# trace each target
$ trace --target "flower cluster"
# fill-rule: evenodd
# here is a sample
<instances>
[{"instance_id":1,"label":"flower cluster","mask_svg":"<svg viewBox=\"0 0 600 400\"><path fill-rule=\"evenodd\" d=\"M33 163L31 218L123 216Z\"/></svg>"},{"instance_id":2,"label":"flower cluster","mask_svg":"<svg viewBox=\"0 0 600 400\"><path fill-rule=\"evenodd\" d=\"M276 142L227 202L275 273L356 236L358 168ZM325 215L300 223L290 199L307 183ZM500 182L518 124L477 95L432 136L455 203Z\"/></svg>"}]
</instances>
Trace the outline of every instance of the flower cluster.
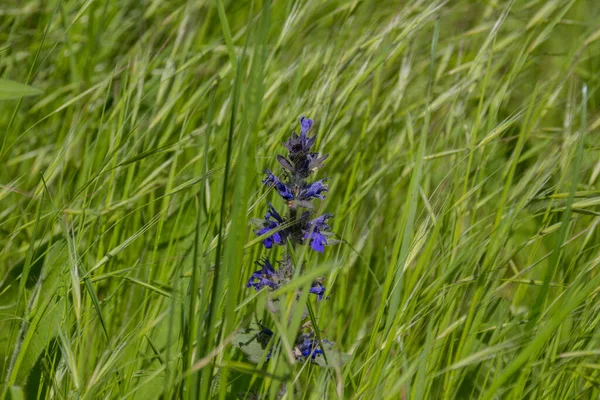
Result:
<instances>
[{"instance_id":1,"label":"flower cluster","mask_svg":"<svg viewBox=\"0 0 600 400\"><path fill-rule=\"evenodd\" d=\"M304 333L299 335L295 342L294 353L297 359L302 360L310 359L314 361L317 356L323 355L323 349L319 346L319 342L314 337L314 333ZM256 335L256 339L261 345L266 347L272 339L275 333L260 323L257 323L260 329ZM269 349L265 359L270 360L272 353L272 349ZM323 339L322 344L331 345L332 343Z\"/></svg>"},{"instance_id":2,"label":"flower cluster","mask_svg":"<svg viewBox=\"0 0 600 400\"><path fill-rule=\"evenodd\" d=\"M294 351L297 358L301 358L314 360L318 355L323 355L323 351L319 345L319 341L314 339L314 335L310 334L303 334L297 339L296 344ZM323 344L333 344L326 340L323 340Z\"/></svg>"},{"instance_id":3,"label":"flower cluster","mask_svg":"<svg viewBox=\"0 0 600 400\"><path fill-rule=\"evenodd\" d=\"M321 156L317 153L310 150L316 139L307 135L313 124L313 120L302 117L300 121L301 125L301 131L300 135L293 133L291 138L284 144L289 153L287 157L278 154L277 159L283 169L282 179L269 170L265 170L266 178L262 181L264 185L271 187L285 200L290 210L289 218L285 219L278 213L270 203L260 228L254 232L259 236L270 233L263 241L264 246L268 249L272 248L273 244L281 245L285 244L287 237L291 239L293 245L301 245L309 243L313 250L323 253L326 245L335 243L335 241L329 243L328 238L332 235L327 220L333 216L329 212L311 220L314 208L312 200L316 199L323 200L328 189L328 185L324 183L327 179L321 179L314 182L308 182L306 178L321 168L328 155ZM302 213L298 212L299 207L305 209Z\"/></svg>"},{"instance_id":4,"label":"flower cluster","mask_svg":"<svg viewBox=\"0 0 600 400\"><path fill-rule=\"evenodd\" d=\"M280 176L267 169L265 171L266 176L262 183L275 191L286 203L288 211L284 218L270 202L267 206L267 211L263 219L254 221L258 228L254 232L262 239L262 243L266 249L272 249L274 245L290 245L294 248L298 246L307 245L316 252L324 253L326 246L337 243L327 222L334 216L328 212L318 216L314 215L314 200L323 200L329 189L325 178L311 182L307 179L322 167L328 156L312 151L315 140L315 136L309 137L308 134L313 125L313 120L303 117L300 120L301 129L300 134L293 132L290 139L283 144L288 152L287 156L277 155L277 159L282 169ZM259 291L265 288L271 291L275 290L289 281L293 275L294 268L290 255L286 252L282 261L278 261L279 265L277 270L266 257L255 264L260 268L253 273L245 286ZM311 334L298 335L294 350L297 361L313 360L324 352ZM317 296L318 301L323 300L326 289L321 280L313 281L309 292ZM265 337L265 332L271 332L266 336L271 337L273 332L263 327L261 331ZM323 340L323 343L332 344Z\"/></svg>"},{"instance_id":5,"label":"flower cluster","mask_svg":"<svg viewBox=\"0 0 600 400\"><path fill-rule=\"evenodd\" d=\"M276 289L283 285L289 278L285 272L287 270L283 269L275 270L270 261L266 257L262 260L254 263L262 268L254 272L253 272L246 286L248 288L254 288L257 292L266 287L272 290ZM326 289L325 288L320 281L314 281L309 291L309 293L317 295L318 301L322 300Z\"/></svg>"},{"instance_id":6,"label":"flower cluster","mask_svg":"<svg viewBox=\"0 0 600 400\"><path fill-rule=\"evenodd\" d=\"M277 212L274 208L271 203L268 203L268 210L265 215L264 220L263 227L255 232L259 236L263 235L271 231L275 230L275 232L265 239L263 241L264 247L268 249L272 248L273 244L282 244L284 232L280 232L276 230L279 226L283 224L284 220Z\"/></svg>"}]
</instances>

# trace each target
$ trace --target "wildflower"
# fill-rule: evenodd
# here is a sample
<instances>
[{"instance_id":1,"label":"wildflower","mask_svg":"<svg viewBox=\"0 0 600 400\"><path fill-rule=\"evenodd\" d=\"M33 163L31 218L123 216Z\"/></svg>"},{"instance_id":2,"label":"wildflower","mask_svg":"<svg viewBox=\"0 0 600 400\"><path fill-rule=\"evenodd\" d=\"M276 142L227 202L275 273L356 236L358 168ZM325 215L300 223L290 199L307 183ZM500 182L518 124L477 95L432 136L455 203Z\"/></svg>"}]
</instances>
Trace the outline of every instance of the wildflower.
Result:
<instances>
[{"instance_id":1,"label":"wildflower","mask_svg":"<svg viewBox=\"0 0 600 400\"><path fill-rule=\"evenodd\" d=\"M292 190L268 169L264 171L268 176L262 181L264 185L270 186L275 188L278 193L283 199L288 200L292 200L294 197Z\"/></svg>"},{"instance_id":2,"label":"wildflower","mask_svg":"<svg viewBox=\"0 0 600 400\"><path fill-rule=\"evenodd\" d=\"M312 334L305 334L301 335L297 341L295 349L296 357L301 361L305 358L309 358L314 361L318 355L323 355L323 351L317 340L314 340ZM330 342L323 339L322 344L333 344Z\"/></svg>"},{"instance_id":3,"label":"wildflower","mask_svg":"<svg viewBox=\"0 0 600 400\"><path fill-rule=\"evenodd\" d=\"M313 125L313 120L302 116L300 120L300 135L293 131L290 139L283 144L289 152L287 156L277 155L277 159L284 171L280 178L268 169L265 170L266 176L262 183L274 189L286 201L289 211L285 219L268 202L268 210L263 219L253 221L258 227L255 233L260 236L268 236L263 241L265 248L270 249L276 244L289 243L292 250L301 245L309 245L313 250L323 253L325 246L336 243L327 221L334 215L327 213L311 220L314 199L323 200L329 188L324 179L309 182L307 178L323 166L328 154L322 155L311 150L316 138L307 136ZM265 288L276 290L290 281L297 271L292 260L293 251L287 250L276 271L267 258L256 262L260 268L252 274L246 286L259 291ZM273 331L259 324L261 329L250 336L250 332L246 331L239 334L238 346L249 356L251 361L257 363L264 359L267 346L271 346L266 355L266 361L272 357ZM310 360L320 365L324 365L322 360L316 357L324 355L323 347L326 343L329 349L331 342L314 340L315 328L304 323L303 329L305 333L298 333L295 340L294 355L298 361ZM315 280L309 288L309 294L315 294L318 302L323 300L326 290L321 280ZM266 306L274 313L280 313L278 299L269 297ZM256 342L261 345L255 347ZM306 209L301 211L297 208Z\"/></svg>"},{"instance_id":4,"label":"wildflower","mask_svg":"<svg viewBox=\"0 0 600 400\"><path fill-rule=\"evenodd\" d=\"M310 245L315 251L323 253L324 251L324 246L328 244L327 240L328 231L331 227L325 222L334 215L327 213L321 216L310 221L308 229L305 229L303 238L306 240L309 240Z\"/></svg>"},{"instance_id":5,"label":"wildflower","mask_svg":"<svg viewBox=\"0 0 600 400\"><path fill-rule=\"evenodd\" d=\"M301 126L301 131L300 135L293 132L291 137L288 141L283 144L288 150L291 158L293 162L297 158L308 153L315 141L314 137L311 138L307 137L307 133L313 125L313 121L310 119L308 119L303 116L300 120Z\"/></svg>"},{"instance_id":6,"label":"wildflower","mask_svg":"<svg viewBox=\"0 0 600 400\"><path fill-rule=\"evenodd\" d=\"M311 339L305 339L301 345L299 346L299 350L303 357L310 357L313 359L317 356L323 354L323 350L318 347L318 343L315 341Z\"/></svg>"},{"instance_id":7,"label":"wildflower","mask_svg":"<svg viewBox=\"0 0 600 400\"><path fill-rule=\"evenodd\" d=\"M264 287L266 286L272 289L275 289L279 286L277 274L268 259L264 258L262 262L257 260L255 263L262 268L254 272L248 282L246 286L247 288L254 287L256 291L260 291Z\"/></svg>"},{"instance_id":8,"label":"wildflower","mask_svg":"<svg viewBox=\"0 0 600 400\"><path fill-rule=\"evenodd\" d=\"M317 295L317 300L320 301L322 300L326 289L322 284L321 282L315 282L310 289L309 292Z\"/></svg>"},{"instance_id":9,"label":"wildflower","mask_svg":"<svg viewBox=\"0 0 600 400\"><path fill-rule=\"evenodd\" d=\"M328 186L323 183L325 179L320 180L310 184L305 188L301 192L299 196L299 200L307 200L313 198L324 199L325 196L321 193L328 191Z\"/></svg>"},{"instance_id":10,"label":"wildflower","mask_svg":"<svg viewBox=\"0 0 600 400\"><path fill-rule=\"evenodd\" d=\"M302 179L306 178L319 169L323 168L324 161L328 158L329 154L326 154L320 158L319 153L307 153L309 154L299 156L295 158L293 169L294 174ZM287 168L282 162L282 160L278 161ZM284 162L288 160L286 158Z\"/></svg>"},{"instance_id":11,"label":"wildflower","mask_svg":"<svg viewBox=\"0 0 600 400\"><path fill-rule=\"evenodd\" d=\"M263 224L263 228L255 231L255 232L259 237L275 229L284 222L283 218L279 215L270 202L268 204L269 209L265 215ZM283 239L284 232L280 231L274 233L270 236L263 240L264 247L268 249L272 248L273 244L281 244Z\"/></svg>"},{"instance_id":12,"label":"wildflower","mask_svg":"<svg viewBox=\"0 0 600 400\"><path fill-rule=\"evenodd\" d=\"M311 128L313 124L313 120L311 119L307 119L307 118L303 116L300 118L301 130L301 134L303 134L305 135Z\"/></svg>"}]
</instances>

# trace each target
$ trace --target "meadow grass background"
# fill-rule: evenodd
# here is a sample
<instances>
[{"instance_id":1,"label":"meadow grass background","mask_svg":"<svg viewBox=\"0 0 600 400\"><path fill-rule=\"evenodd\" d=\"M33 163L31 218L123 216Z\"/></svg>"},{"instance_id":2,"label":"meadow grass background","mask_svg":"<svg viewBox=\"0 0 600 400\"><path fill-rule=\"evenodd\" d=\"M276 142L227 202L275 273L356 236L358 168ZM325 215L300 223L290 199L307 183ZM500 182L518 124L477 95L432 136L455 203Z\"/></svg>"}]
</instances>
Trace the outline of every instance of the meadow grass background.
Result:
<instances>
[{"instance_id":1,"label":"meadow grass background","mask_svg":"<svg viewBox=\"0 0 600 400\"><path fill-rule=\"evenodd\" d=\"M138 398L279 398L320 399L325 398L390 399L597 398L600 394L600 234L597 228L600 221L600 5L596 0L316 1L7 0L0 7L0 77L42 89L43 94L0 102L0 386L2 398L61 399ZM281 209L283 202L261 185L263 168L277 169L275 156L302 114L315 118L318 150L331 154L322 173L329 177L330 192L319 208L334 213L333 229L345 243L327 248L324 255L304 252L308 273L324 277L330 300L312 304L323 335L352 358L342 369L296 363L284 352L258 367L232 345L232 332L261 321L285 341L293 341L299 316L289 306L280 318L265 310L266 294L244 288L257 259L266 253L253 234L249 219L263 216L268 199ZM300 277L280 293L291 306L297 289L311 284Z\"/></svg>"}]
</instances>

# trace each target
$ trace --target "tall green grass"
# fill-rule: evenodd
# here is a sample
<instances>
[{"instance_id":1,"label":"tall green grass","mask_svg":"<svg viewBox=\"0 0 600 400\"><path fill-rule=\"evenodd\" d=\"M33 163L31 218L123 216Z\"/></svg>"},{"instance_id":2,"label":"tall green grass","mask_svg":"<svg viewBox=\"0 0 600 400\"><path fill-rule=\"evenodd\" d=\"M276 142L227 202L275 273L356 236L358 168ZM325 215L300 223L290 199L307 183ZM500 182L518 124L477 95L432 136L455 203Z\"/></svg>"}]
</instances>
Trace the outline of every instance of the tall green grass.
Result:
<instances>
[{"instance_id":1,"label":"tall green grass","mask_svg":"<svg viewBox=\"0 0 600 400\"><path fill-rule=\"evenodd\" d=\"M600 8L595 0L387 1L157 1L7 1L0 8L0 397L17 399L176 398L331 398L448 399L597 398L600 394L600 179ZM303 252L309 274L324 276L330 300L310 304L323 335L352 358L342 369L295 363L284 351L268 363L254 364L232 344L234 332L263 320L287 347L293 342L302 311L292 306L298 289L311 283L301 276L279 292L289 300L280 318L266 310L266 295L244 288L257 258L265 254L248 221L264 214L265 200L280 201L260 184L263 168L276 168L275 154L302 114L315 118L318 150L326 153L330 192L322 207L334 213L333 229L345 243L327 248L324 256Z\"/></svg>"}]
</instances>

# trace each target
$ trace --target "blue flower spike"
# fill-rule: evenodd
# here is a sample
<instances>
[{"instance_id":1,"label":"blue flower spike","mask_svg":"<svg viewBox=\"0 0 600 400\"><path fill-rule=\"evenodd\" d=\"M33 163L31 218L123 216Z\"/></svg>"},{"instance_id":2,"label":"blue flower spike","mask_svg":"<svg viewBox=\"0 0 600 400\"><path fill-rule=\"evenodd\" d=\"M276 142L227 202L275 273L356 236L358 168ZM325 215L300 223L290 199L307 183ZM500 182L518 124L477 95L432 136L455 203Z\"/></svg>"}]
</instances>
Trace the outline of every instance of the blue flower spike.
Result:
<instances>
[{"instance_id":1,"label":"blue flower spike","mask_svg":"<svg viewBox=\"0 0 600 400\"><path fill-rule=\"evenodd\" d=\"M277 155L277 160L282 170L277 175L268 169L264 170L266 177L261 181L265 186L276 191L288 207L288 213L284 216L278 213L274 206L270 203L263 219L254 221L258 228L254 232L259 236L264 236L262 243L266 249L273 249L275 245L289 245L294 251L297 247L307 245L316 252L324 254L326 246L336 243L336 239L329 239L332 235L328 221L334 215L327 213L314 217L314 199L323 200L330 187L326 184L326 178L311 181L307 179L323 167L328 154L321 155L313 150L316 140L314 135L309 136L315 121L302 115L300 119L300 135L293 131L291 136L283 145L288 151L288 155ZM246 285L247 288L253 288L257 291L263 290L274 291L288 283L294 275L295 266L289 251L284 251L277 270L266 257L255 264L260 268L253 272ZM299 333L295 341L294 354L297 360L301 362L308 360L323 366L323 345L327 344L329 348L332 343L324 340L320 342L314 339L314 330L311 326L311 333ZM261 332L258 336L263 339L262 347L251 350L249 346L244 347L251 360L258 360L267 343L272 341L274 333L261 324ZM314 294L319 302L325 298L326 289L321 280L315 280L311 286L308 293ZM271 312L278 313L277 299L269 298L267 306ZM267 362L271 357L271 349L266 355Z\"/></svg>"}]
</instances>

